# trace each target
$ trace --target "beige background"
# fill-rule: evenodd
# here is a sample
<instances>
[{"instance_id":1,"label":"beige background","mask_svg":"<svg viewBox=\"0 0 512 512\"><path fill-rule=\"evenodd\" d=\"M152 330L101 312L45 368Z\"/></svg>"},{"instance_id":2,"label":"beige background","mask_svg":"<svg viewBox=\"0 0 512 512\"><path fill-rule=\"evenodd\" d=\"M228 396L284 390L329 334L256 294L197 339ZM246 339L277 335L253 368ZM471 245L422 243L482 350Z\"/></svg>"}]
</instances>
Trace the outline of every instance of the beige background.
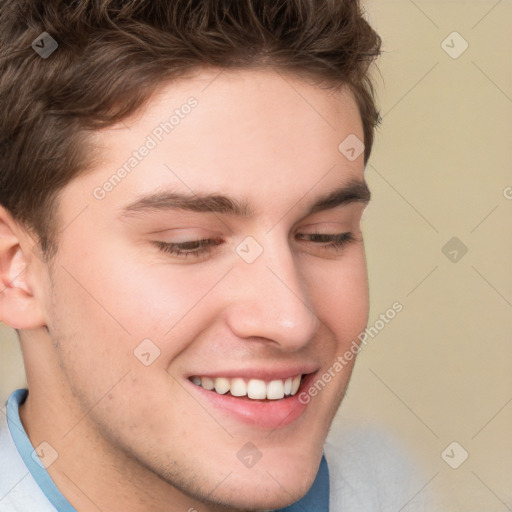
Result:
<instances>
[{"instance_id":1,"label":"beige background","mask_svg":"<svg viewBox=\"0 0 512 512\"><path fill-rule=\"evenodd\" d=\"M366 174L374 198L364 217L371 292L370 325L397 300L405 307L361 352L349 391L335 423L335 429L347 424L376 424L395 433L421 462L425 472L425 489L417 488L419 494L429 491L440 496L450 495L456 504L449 510L497 512L512 510L512 254L512 199L505 199L504 190L512 185L512 57L512 0L435 1L371 0L366 3L369 18L384 40L377 85L383 121ZM24 374L17 344L10 330L0 329L0 400L4 401L12 389L24 385ZM456 463L465 449L470 457L457 469L450 468L440 454L454 440L461 445L448 453ZM463 257L460 248L450 246L444 251L457 262L451 261L441 250L453 236L468 248ZM467 50L455 59L467 41Z\"/></svg>"}]
</instances>

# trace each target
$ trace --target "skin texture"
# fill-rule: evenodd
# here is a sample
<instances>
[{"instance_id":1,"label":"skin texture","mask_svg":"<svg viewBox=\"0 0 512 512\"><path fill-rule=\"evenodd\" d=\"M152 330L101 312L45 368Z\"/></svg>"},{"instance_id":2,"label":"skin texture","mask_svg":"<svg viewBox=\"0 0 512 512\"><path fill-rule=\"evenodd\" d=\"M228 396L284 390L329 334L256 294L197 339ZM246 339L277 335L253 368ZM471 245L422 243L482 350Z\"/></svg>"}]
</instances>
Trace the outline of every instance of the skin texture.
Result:
<instances>
[{"instance_id":1,"label":"skin texture","mask_svg":"<svg viewBox=\"0 0 512 512\"><path fill-rule=\"evenodd\" d=\"M0 209L2 289L1 320L20 330L30 392L19 413L33 446L48 441L59 456L47 469L61 491L78 511L123 510L127 512L183 510L263 510L288 505L303 496L316 476L325 437L348 384L354 360L350 361L308 405L303 415L289 425L271 430L240 422L188 391L187 376L238 370L312 364L320 374L328 369L365 327L368 319L368 285L360 221L366 204L358 202L304 216L308 206L321 195L354 179L364 181L363 155L351 162L337 148L350 133L364 139L361 122L353 96L345 89L333 92L273 69L222 72L203 70L188 79L167 85L133 118L95 135L103 160L101 165L75 179L62 190L59 203L60 249L51 267L36 258L31 237ZM182 192L216 193L245 198L256 213L252 218L172 210L148 212L120 219L120 210L141 195L165 189ZM149 133L193 95L199 104L102 200L92 195L144 142ZM172 255L159 250L154 241L175 242L218 237L223 243L201 257ZM353 233L356 239L337 252L316 241L297 239L296 233ZM252 236L264 250L253 263L246 263L234 250L246 236ZM133 353L143 339L153 340L161 355L147 367ZM249 441L264 455L251 469L243 466L236 454Z\"/></svg>"}]
</instances>

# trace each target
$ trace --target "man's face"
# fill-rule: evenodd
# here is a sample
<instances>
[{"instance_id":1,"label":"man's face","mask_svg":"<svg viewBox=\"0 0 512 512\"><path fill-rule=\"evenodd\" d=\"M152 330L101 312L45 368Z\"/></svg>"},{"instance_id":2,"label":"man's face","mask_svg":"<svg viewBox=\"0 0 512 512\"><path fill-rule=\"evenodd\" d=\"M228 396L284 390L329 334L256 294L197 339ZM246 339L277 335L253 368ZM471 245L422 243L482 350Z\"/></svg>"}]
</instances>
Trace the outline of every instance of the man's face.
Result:
<instances>
[{"instance_id":1,"label":"man's face","mask_svg":"<svg viewBox=\"0 0 512 512\"><path fill-rule=\"evenodd\" d=\"M79 443L92 443L121 464L120 474L152 472L189 496L243 508L274 508L297 500L311 484L319 464L325 437L347 386L354 360L348 362L306 405L297 397L331 368L367 325L368 295L364 250L360 226L365 200L353 200L309 213L310 207L336 189L363 182L363 155L350 160L337 148L351 133L363 140L362 126L354 99L347 90L334 93L281 73L261 71L201 72L197 76L165 87L136 117L97 135L104 158L102 165L72 181L62 192L59 205L60 243L45 301L47 324L59 372L50 384L69 400L69 417L83 418L69 435ZM176 208L170 193L192 197L214 194L245 202L250 212L243 216L232 212L221 199L209 204L210 210ZM308 375L295 395L278 398L291 389L285 380ZM225 386L230 383L235 394L242 394L246 385L254 398L268 392L270 400L232 396ZM129 173L118 172L135 151L140 153ZM178 109L172 131L162 133L162 124ZM326 235L344 235L337 249ZM171 253L174 245L179 243L186 254ZM218 391L205 389L217 378ZM209 240L204 246L194 245L196 240Z\"/></svg>"}]
</instances>

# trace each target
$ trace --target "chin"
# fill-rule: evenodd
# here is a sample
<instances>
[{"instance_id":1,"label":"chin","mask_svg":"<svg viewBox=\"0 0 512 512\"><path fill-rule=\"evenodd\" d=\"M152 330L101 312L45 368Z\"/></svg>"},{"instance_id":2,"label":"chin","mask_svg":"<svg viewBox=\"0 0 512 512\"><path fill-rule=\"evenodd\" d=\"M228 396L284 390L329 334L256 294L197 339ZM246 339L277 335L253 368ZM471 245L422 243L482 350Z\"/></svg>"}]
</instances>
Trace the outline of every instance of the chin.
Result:
<instances>
[{"instance_id":1,"label":"chin","mask_svg":"<svg viewBox=\"0 0 512 512\"><path fill-rule=\"evenodd\" d=\"M225 484L219 486L215 495L209 497L215 502L229 509L249 511L262 511L278 509L288 506L302 498L308 492L316 477L321 457L321 452L318 457L306 464L302 457L290 457L286 460L273 460L269 457L263 465L263 457L260 462L251 468L236 469L225 479Z\"/></svg>"},{"instance_id":2,"label":"chin","mask_svg":"<svg viewBox=\"0 0 512 512\"><path fill-rule=\"evenodd\" d=\"M211 498L214 504L218 505L219 510L226 510L254 512L260 512L278 509L286 507L301 499L308 491L312 483L297 489L296 484L293 488L289 488L284 485L280 486L275 480L269 487L268 482L251 481L250 483L246 483L244 491L239 486L234 487L227 493Z\"/></svg>"}]
</instances>

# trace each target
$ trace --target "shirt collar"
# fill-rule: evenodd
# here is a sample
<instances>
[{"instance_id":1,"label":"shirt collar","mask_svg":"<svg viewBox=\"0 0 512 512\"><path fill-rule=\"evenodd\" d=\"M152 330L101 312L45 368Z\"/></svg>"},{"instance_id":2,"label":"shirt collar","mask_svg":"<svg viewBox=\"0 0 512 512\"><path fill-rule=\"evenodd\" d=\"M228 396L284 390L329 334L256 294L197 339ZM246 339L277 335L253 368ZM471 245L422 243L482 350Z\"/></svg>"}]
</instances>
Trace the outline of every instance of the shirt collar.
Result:
<instances>
[{"instance_id":1,"label":"shirt collar","mask_svg":"<svg viewBox=\"0 0 512 512\"><path fill-rule=\"evenodd\" d=\"M21 422L19 414L19 406L24 403L28 395L28 390L24 388L16 390L9 396L6 409L8 426L11 436L18 451L34 480L52 505L56 508L58 512L77 512L59 490L49 475L43 462L39 457L31 443ZM39 448L39 454L45 450L51 450L51 446L46 446L42 442Z\"/></svg>"}]
</instances>

